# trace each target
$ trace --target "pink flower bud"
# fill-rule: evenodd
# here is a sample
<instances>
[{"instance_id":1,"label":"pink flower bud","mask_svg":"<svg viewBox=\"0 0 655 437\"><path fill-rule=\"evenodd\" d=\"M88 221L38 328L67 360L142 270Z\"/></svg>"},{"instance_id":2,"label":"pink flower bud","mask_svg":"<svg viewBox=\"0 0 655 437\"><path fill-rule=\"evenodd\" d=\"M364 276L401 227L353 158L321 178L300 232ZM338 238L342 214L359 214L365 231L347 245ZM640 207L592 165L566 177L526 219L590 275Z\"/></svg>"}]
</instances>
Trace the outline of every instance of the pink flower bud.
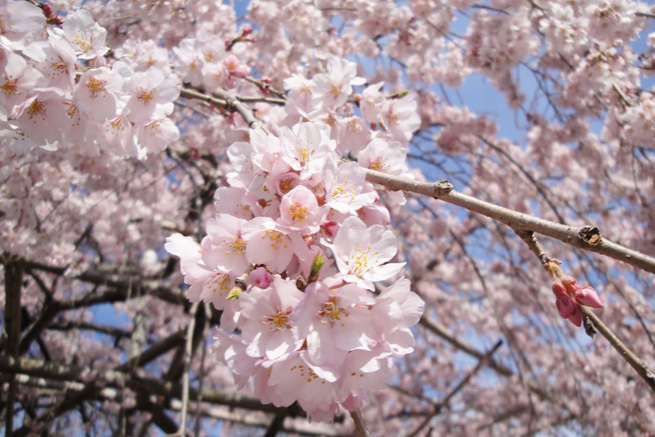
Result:
<instances>
[{"instance_id":1,"label":"pink flower bud","mask_svg":"<svg viewBox=\"0 0 655 437\"><path fill-rule=\"evenodd\" d=\"M573 314L576 306L574 302L570 299L568 295L562 293L557 295L556 302L556 306L561 317L567 319Z\"/></svg>"},{"instance_id":2,"label":"pink flower bud","mask_svg":"<svg viewBox=\"0 0 655 437\"><path fill-rule=\"evenodd\" d=\"M273 275L269 272L263 267L258 267L251 272L248 276L248 282L260 288L265 289L269 287L273 280Z\"/></svg>"},{"instance_id":3,"label":"pink flower bud","mask_svg":"<svg viewBox=\"0 0 655 437\"><path fill-rule=\"evenodd\" d=\"M251 26L247 26L242 29L242 36L246 36L253 32L253 28Z\"/></svg>"},{"instance_id":4,"label":"pink flower bud","mask_svg":"<svg viewBox=\"0 0 655 437\"><path fill-rule=\"evenodd\" d=\"M567 275L563 275L561 279L561 281L565 288L571 293L573 293L575 288L578 287L576 279L572 277Z\"/></svg>"},{"instance_id":5,"label":"pink flower bud","mask_svg":"<svg viewBox=\"0 0 655 437\"><path fill-rule=\"evenodd\" d=\"M567 319L571 322L578 327L580 327L582 323L582 312L580 306L574 303L573 308L573 312Z\"/></svg>"},{"instance_id":6,"label":"pink flower bud","mask_svg":"<svg viewBox=\"0 0 655 437\"><path fill-rule=\"evenodd\" d=\"M557 295L566 294L566 289L562 283L558 281L557 281L553 283L552 288L553 292Z\"/></svg>"},{"instance_id":7,"label":"pink flower bud","mask_svg":"<svg viewBox=\"0 0 655 437\"><path fill-rule=\"evenodd\" d=\"M595 308L603 308L603 304L596 290L590 286L582 287L578 286L575 291L574 296L576 300L579 304Z\"/></svg>"},{"instance_id":8,"label":"pink flower bud","mask_svg":"<svg viewBox=\"0 0 655 437\"><path fill-rule=\"evenodd\" d=\"M47 3L43 3L42 6L43 13L46 18L51 18L52 16L52 10L51 5Z\"/></svg>"}]
</instances>

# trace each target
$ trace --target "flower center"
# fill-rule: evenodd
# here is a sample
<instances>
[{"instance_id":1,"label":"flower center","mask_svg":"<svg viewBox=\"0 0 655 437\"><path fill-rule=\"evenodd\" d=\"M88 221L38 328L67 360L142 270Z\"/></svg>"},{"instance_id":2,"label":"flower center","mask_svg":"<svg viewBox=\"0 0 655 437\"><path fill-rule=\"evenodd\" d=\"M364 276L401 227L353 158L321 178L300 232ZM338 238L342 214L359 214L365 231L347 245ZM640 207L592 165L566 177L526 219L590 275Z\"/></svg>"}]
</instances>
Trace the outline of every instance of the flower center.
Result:
<instances>
[{"instance_id":1,"label":"flower center","mask_svg":"<svg viewBox=\"0 0 655 437\"><path fill-rule=\"evenodd\" d=\"M338 306L337 299L333 293L329 295L329 300L323 304L322 308L316 313L322 318L323 318L322 323L326 325L328 321L334 322L337 321L341 321L341 316L343 312L344 317L349 317L348 313L346 312L344 308ZM341 326L345 326L343 322L341 322Z\"/></svg>"},{"instance_id":2,"label":"flower center","mask_svg":"<svg viewBox=\"0 0 655 437\"><path fill-rule=\"evenodd\" d=\"M240 237L236 237L232 243L230 245L230 250L226 254L233 252L238 255L245 253L246 247L246 242Z\"/></svg>"},{"instance_id":3,"label":"flower center","mask_svg":"<svg viewBox=\"0 0 655 437\"><path fill-rule=\"evenodd\" d=\"M16 80L8 80L0 87L6 96L7 95L16 95L18 90L17 91Z\"/></svg>"},{"instance_id":4,"label":"flower center","mask_svg":"<svg viewBox=\"0 0 655 437\"><path fill-rule=\"evenodd\" d=\"M302 222L309 216L309 212L307 208L302 206L298 201L296 204L289 207L289 214L294 222Z\"/></svg>"},{"instance_id":5,"label":"flower center","mask_svg":"<svg viewBox=\"0 0 655 437\"><path fill-rule=\"evenodd\" d=\"M270 240L270 244L273 249L278 250L281 244L286 249L287 245L283 243L284 234L274 230L266 230L264 235L262 236L262 240L267 238Z\"/></svg>"},{"instance_id":6,"label":"flower center","mask_svg":"<svg viewBox=\"0 0 655 437\"><path fill-rule=\"evenodd\" d=\"M370 249L370 245L365 252L361 249L356 247L352 250L356 253L351 253L349 265L351 273L357 276L361 276L364 271L368 270L368 249Z\"/></svg>"},{"instance_id":7,"label":"flower center","mask_svg":"<svg viewBox=\"0 0 655 437\"><path fill-rule=\"evenodd\" d=\"M291 325L289 323L289 315L291 312L290 310L286 312L282 311L277 305L275 308L276 313L264 317L263 325L270 325L268 330L276 330L291 329Z\"/></svg>"},{"instance_id":8,"label":"flower center","mask_svg":"<svg viewBox=\"0 0 655 437\"><path fill-rule=\"evenodd\" d=\"M29 106L27 109L27 112L31 120L32 119L38 115L45 116L46 112L46 107L44 103L37 101L39 100L34 100Z\"/></svg>"},{"instance_id":9,"label":"flower center","mask_svg":"<svg viewBox=\"0 0 655 437\"><path fill-rule=\"evenodd\" d=\"M143 102L148 105L153 98L153 90L140 90L140 91L137 97L138 100Z\"/></svg>"},{"instance_id":10,"label":"flower center","mask_svg":"<svg viewBox=\"0 0 655 437\"><path fill-rule=\"evenodd\" d=\"M105 93L106 91L105 85L107 81L99 80L94 77L92 77L87 83L86 85L90 92L91 98L96 98L101 93Z\"/></svg>"}]
</instances>

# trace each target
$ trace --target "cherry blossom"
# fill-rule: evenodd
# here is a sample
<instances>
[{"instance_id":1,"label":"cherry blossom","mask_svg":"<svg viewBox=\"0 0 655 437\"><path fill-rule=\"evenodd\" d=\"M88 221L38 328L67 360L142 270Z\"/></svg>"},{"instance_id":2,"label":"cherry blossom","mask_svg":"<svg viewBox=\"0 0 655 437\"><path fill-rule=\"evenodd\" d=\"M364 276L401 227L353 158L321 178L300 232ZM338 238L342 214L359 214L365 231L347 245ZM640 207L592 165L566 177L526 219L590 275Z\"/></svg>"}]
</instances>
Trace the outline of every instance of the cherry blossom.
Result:
<instances>
[{"instance_id":1,"label":"cherry blossom","mask_svg":"<svg viewBox=\"0 0 655 437\"><path fill-rule=\"evenodd\" d=\"M84 9L79 9L68 14L62 28L63 34L76 51L78 56L82 59L90 59L106 54L109 49L105 44L107 31L94 20L90 12Z\"/></svg>"},{"instance_id":2,"label":"cherry blossom","mask_svg":"<svg viewBox=\"0 0 655 437\"><path fill-rule=\"evenodd\" d=\"M623 435L655 435L650 358L655 344L652 326L655 215L654 142L655 11L650 3L630 0L521 2L516 0L306 1L250 0L246 2L0 0L0 236L3 326L0 347L2 426L6 435L39 435L52 429L61 434L216 434L274 433L325 435L446 435L570 433Z\"/></svg>"}]
</instances>

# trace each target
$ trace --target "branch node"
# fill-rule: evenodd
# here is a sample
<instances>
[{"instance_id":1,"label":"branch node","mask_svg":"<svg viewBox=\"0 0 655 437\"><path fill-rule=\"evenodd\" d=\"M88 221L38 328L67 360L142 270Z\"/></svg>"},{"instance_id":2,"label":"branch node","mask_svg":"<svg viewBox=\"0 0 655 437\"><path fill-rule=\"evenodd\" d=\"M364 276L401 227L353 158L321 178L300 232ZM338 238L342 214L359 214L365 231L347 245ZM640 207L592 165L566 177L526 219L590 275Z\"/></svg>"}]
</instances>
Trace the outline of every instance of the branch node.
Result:
<instances>
[{"instance_id":1,"label":"branch node","mask_svg":"<svg viewBox=\"0 0 655 437\"><path fill-rule=\"evenodd\" d=\"M438 197L443 196L451 192L454 188L452 184L448 181L448 180L444 179L433 183L434 194L433 195L434 197Z\"/></svg>"},{"instance_id":2,"label":"branch node","mask_svg":"<svg viewBox=\"0 0 655 437\"><path fill-rule=\"evenodd\" d=\"M578 234L579 238L587 244L591 246L596 246L601 243L602 237L600 231L597 227L587 226L583 226L580 230Z\"/></svg>"},{"instance_id":3,"label":"branch node","mask_svg":"<svg viewBox=\"0 0 655 437\"><path fill-rule=\"evenodd\" d=\"M591 338L594 338L597 332L592 320L591 320L589 316L585 314L583 318L583 322L585 331L587 335Z\"/></svg>"}]
</instances>

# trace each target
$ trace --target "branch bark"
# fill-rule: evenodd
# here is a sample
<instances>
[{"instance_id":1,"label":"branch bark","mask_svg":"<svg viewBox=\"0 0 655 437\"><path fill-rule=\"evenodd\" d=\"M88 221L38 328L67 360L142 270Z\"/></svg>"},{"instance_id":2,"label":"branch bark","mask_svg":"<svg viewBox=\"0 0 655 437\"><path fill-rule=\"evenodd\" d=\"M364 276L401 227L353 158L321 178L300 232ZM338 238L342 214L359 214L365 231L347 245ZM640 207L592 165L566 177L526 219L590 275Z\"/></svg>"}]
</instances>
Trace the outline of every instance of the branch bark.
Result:
<instances>
[{"instance_id":1,"label":"branch bark","mask_svg":"<svg viewBox=\"0 0 655 437\"><path fill-rule=\"evenodd\" d=\"M655 375L650 371L642 360L636 355L612 332L610 328L606 326L598 316L588 307L580 305L585 317L589 318L595 327L610 343L619 353L623 358L637 373L655 394Z\"/></svg>"},{"instance_id":2,"label":"branch bark","mask_svg":"<svg viewBox=\"0 0 655 437\"><path fill-rule=\"evenodd\" d=\"M456 191L448 181L442 180L435 183L422 182L380 172L374 170L366 169L366 179L371 182L379 184L390 190L400 190L410 193L426 195L467 209L493 219L509 226L517 232L530 231L559 240L574 247L605 255L624 262L638 268L655 274L655 258L623 246L603 238L599 229L592 226L570 226L546 220L505 208Z\"/></svg>"}]
</instances>

